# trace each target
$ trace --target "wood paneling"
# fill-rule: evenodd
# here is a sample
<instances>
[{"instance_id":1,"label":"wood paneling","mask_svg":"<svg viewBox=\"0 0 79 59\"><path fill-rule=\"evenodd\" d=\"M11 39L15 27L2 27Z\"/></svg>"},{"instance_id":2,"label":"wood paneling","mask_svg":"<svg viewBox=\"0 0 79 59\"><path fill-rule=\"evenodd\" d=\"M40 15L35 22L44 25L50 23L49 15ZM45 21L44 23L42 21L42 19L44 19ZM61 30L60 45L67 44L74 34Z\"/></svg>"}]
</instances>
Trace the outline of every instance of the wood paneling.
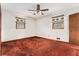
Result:
<instances>
[{"instance_id":1,"label":"wood paneling","mask_svg":"<svg viewBox=\"0 0 79 59\"><path fill-rule=\"evenodd\" d=\"M8 41L10 42L6 41L8 42L3 42L1 46L2 48L2 55L5 56L3 55L8 56L79 56L79 46L74 45L63 42L52 40L40 37L32 37L30 38L22 39L14 41Z\"/></svg>"},{"instance_id":2,"label":"wood paneling","mask_svg":"<svg viewBox=\"0 0 79 59\"><path fill-rule=\"evenodd\" d=\"M79 13L75 13L77 14L73 14L69 16L69 41L70 43L79 45Z\"/></svg>"}]
</instances>

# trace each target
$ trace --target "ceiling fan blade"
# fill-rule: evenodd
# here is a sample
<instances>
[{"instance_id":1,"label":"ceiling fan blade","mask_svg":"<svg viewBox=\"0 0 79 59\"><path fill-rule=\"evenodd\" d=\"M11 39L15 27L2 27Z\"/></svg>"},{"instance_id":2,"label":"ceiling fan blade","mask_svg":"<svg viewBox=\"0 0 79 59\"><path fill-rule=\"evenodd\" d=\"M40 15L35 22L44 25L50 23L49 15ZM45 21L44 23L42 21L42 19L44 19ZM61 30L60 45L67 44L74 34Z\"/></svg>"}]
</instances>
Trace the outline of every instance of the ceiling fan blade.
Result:
<instances>
[{"instance_id":1,"label":"ceiling fan blade","mask_svg":"<svg viewBox=\"0 0 79 59\"><path fill-rule=\"evenodd\" d=\"M41 9L43 10L39 10L42 11L48 11L50 9Z\"/></svg>"},{"instance_id":2,"label":"ceiling fan blade","mask_svg":"<svg viewBox=\"0 0 79 59\"><path fill-rule=\"evenodd\" d=\"M30 11L38 11L36 10L27 10Z\"/></svg>"}]
</instances>

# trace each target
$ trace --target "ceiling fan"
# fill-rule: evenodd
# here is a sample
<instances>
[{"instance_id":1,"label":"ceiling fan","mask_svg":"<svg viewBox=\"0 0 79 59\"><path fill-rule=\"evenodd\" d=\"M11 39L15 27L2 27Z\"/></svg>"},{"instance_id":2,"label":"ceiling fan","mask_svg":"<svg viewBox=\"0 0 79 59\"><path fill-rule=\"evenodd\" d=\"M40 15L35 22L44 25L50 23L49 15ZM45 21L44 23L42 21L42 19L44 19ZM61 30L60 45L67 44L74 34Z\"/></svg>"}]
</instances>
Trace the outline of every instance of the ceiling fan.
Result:
<instances>
[{"instance_id":1,"label":"ceiling fan","mask_svg":"<svg viewBox=\"0 0 79 59\"><path fill-rule=\"evenodd\" d=\"M40 4L37 4L37 6L36 10L27 10L29 11L33 11L37 12L33 14L36 15L40 13L42 14L40 15L44 15L43 12L44 11L48 11L50 9L40 9Z\"/></svg>"}]
</instances>

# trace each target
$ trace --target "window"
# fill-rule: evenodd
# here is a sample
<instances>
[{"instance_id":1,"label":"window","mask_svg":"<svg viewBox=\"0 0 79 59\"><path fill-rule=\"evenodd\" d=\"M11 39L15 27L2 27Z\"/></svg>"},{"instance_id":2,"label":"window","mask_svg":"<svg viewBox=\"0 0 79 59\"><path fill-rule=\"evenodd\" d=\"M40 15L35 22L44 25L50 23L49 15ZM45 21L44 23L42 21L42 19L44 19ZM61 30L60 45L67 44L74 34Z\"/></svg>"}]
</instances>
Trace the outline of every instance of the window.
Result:
<instances>
[{"instance_id":1,"label":"window","mask_svg":"<svg viewBox=\"0 0 79 59\"><path fill-rule=\"evenodd\" d=\"M16 17L16 29L25 29L25 23L26 25L25 21L25 18Z\"/></svg>"}]
</instances>

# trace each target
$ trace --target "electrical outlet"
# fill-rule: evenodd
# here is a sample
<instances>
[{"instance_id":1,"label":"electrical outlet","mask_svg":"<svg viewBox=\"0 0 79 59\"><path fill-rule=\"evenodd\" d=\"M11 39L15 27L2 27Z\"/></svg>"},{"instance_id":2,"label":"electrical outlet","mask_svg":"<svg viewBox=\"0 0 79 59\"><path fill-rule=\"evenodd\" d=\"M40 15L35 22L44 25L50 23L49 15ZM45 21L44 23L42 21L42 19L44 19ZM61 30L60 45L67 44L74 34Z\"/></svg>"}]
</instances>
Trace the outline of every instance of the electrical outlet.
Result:
<instances>
[{"instance_id":1,"label":"electrical outlet","mask_svg":"<svg viewBox=\"0 0 79 59\"><path fill-rule=\"evenodd\" d=\"M47 36L50 37L50 35Z\"/></svg>"},{"instance_id":2,"label":"electrical outlet","mask_svg":"<svg viewBox=\"0 0 79 59\"><path fill-rule=\"evenodd\" d=\"M58 37L55 39L60 40L60 38Z\"/></svg>"}]
</instances>

